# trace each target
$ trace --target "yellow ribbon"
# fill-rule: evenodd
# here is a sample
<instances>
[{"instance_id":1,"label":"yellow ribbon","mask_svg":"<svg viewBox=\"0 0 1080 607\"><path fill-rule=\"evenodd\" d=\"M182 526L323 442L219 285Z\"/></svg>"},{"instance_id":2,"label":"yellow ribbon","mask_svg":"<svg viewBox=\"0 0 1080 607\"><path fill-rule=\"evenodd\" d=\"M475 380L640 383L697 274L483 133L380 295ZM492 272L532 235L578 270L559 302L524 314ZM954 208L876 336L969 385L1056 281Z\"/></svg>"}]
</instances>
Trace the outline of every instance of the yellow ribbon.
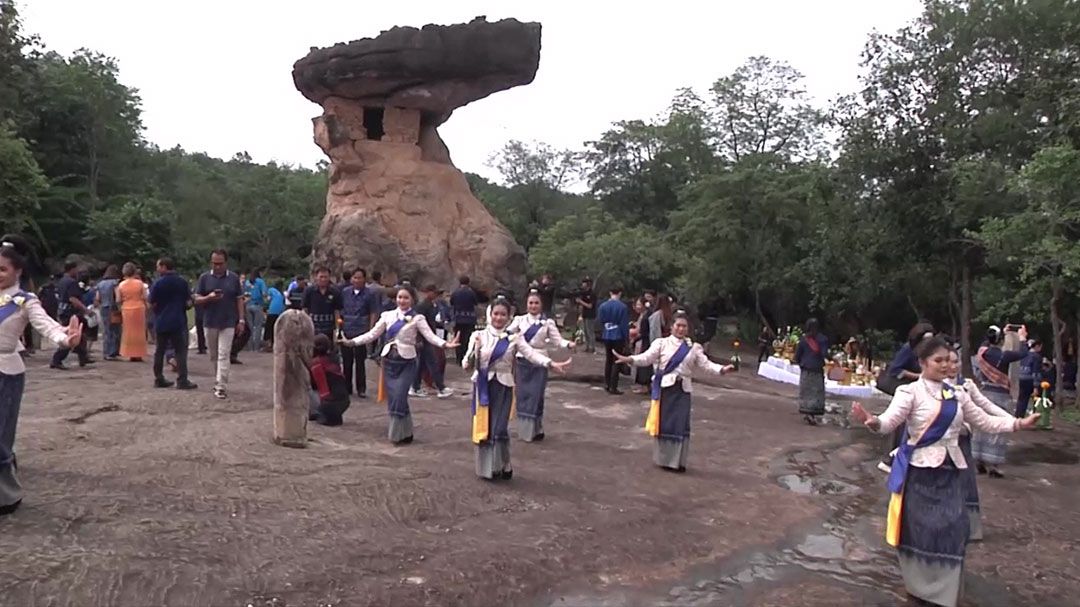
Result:
<instances>
[{"instance_id":1,"label":"yellow ribbon","mask_svg":"<svg viewBox=\"0 0 1080 607\"><path fill-rule=\"evenodd\" d=\"M660 400L652 400L645 425L645 429L648 431L649 435L655 437L660 435Z\"/></svg>"},{"instance_id":2,"label":"yellow ribbon","mask_svg":"<svg viewBox=\"0 0 1080 607\"><path fill-rule=\"evenodd\" d=\"M382 366L381 365L378 379L377 398L377 402L384 405L387 401L387 397L385 387L385 361L383 361Z\"/></svg>"}]
</instances>

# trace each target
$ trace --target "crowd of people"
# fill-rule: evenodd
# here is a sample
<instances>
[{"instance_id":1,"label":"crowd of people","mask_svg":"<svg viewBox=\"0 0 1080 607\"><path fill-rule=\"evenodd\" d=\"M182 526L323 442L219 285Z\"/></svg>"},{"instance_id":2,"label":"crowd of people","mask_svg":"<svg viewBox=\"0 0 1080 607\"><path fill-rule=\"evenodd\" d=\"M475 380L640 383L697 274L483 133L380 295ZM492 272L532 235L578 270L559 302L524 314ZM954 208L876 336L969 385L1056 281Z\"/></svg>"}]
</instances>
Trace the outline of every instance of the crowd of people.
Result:
<instances>
[{"instance_id":1,"label":"crowd of people","mask_svg":"<svg viewBox=\"0 0 1080 607\"><path fill-rule=\"evenodd\" d=\"M154 387L190 390L198 387L188 379L187 362L190 334L197 352L210 355L214 371L213 395L227 399L230 369L242 351L273 348L275 321L290 308L308 315L316 333L310 366L311 394L310 420L327 425L341 425L352 398L368 398L367 359L378 362L377 399L388 407L388 439L395 445L409 445L415 436L409 398L440 397L455 395L444 381L449 352L471 375L470 403L476 474L487 481L509 480L513 475L510 450L511 423L525 442L543 441L546 382L550 371L564 372L573 362L551 358L557 349L595 351L597 340L603 344L605 390L619 396L620 376L630 374L634 392L651 396L646 428L654 440L654 463L667 471L686 471L690 435L692 379L701 374L720 376L736 368L713 362L691 337L690 320L672 295L647 291L627 305L620 287L609 288L607 299L599 303L588 277L564 297L576 307L579 323L569 340L553 318L555 299L560 295L548 274L531 284L520 315L512 292L483 293L464 275L451 293L428 284L417 290L406 278L389 287L361 268L349 269L335 285L328 268L316 268L311 278L298 277L289 285L268 285L258 272L233 273L226 250L212 251L209 268L191 286L168 258L159 259L151 285L134 264L107 268L99 282L86 284L74 264L36 297L27 286L22 240L6 237L0 249L0 514L11 514L22 500L14 453L14 433L25 380L21 347L33 348L25 330L31 327L58 347L49 366L62 371L69 353L76 352L80 366L95 364L88 347L101 332L104 359L143 361L152 342ZM896 547L909 594L936 605L956 605L960 595L966 544L982 538L977 472L1000 478L1006 455L1005 433L1033 427L1039 414L1027 414L1027 402L1041 383L1057 376L1023 326L992 327L972 359L976 378L962 378L958 343L920 322L878 379L877 387L893 397L886 411L875 416L855 402L851 417L875 432L892 435L894 448L879 466L889 474L888 543ZM829 342L815 319L809 320L793 355L801 370L798 409L811 425L824 413L824 376ZM1013 400L1008 368L1019 361L1019 400ZM176 371L176 382L165 379L166 362ZM1020 347L1001 347L1011 332ZM195 326L189 331L188 311L194 307Z\"/></svg>"}]
</instances>

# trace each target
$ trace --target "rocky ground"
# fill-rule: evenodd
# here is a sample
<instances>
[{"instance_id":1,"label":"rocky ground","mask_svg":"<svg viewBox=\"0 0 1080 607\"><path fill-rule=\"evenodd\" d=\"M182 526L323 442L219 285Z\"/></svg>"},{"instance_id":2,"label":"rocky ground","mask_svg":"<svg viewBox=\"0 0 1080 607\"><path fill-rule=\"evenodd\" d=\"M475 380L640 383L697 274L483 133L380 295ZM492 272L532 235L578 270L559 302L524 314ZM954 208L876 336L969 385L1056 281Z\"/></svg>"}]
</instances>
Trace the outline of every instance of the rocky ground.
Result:
<instances>
[{"instance_id":1,"label":"rocky ground","mask_svg":"<svg viewBox=\"0 0 1080 607\"><path fill-rule=\"evenodd\" d=\"M320 606L325 605L677 605L816 606L905 604L895 560L883 544L884 476L872 469L882 443L864 431L847 429L843 413L829 415L829 425L808 428L793 411L793 388L756 379L750 371L695 387L694 440L688 474L668 474L651 466L651 444L641 427L647 406L640 396L609 397L599 387L602 358L578 354L572 376L550 384L546 442L512 445L516 476L507 484L490 484L474 478L466 398L415 400L417 441L397 448L385 442L385 413L372 401L354 401L342 428L312 427L310 449L293 451L271 444L270 355L244 353L245 366L235 368L229 401L213 399L207 357L193 358L193 379L203 386L195 393L151 389L148 363L98 363L92 370L50 371L42 354L32 360L17 445L27 499L21 511L0 521L0 605ZM1064 426L1053 432L1014 436L1007 479L981 481L986 541L970 548L965 606L1069 605L1080 590L1080 529L1075 525L1080 430ZM467 377L454 369L448 383L464 394Z\"/></svg>"}]
</instances>

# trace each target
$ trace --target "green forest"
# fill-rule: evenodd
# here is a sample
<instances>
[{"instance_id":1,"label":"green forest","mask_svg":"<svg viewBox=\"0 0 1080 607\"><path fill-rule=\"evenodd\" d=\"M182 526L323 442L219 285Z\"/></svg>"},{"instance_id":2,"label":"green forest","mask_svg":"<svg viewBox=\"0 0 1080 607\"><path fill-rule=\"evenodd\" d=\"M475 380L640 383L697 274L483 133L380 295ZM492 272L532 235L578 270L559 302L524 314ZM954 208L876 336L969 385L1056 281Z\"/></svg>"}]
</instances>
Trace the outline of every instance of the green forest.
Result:
<instances>
[{"instance_id":1,"label":"green forest","mask_svg":"<svg viewBox=\"0 0 1080 607\"><path fill-rule=\"evenodd\" d=\"M705 90L679 90L660 117L623 119L574 150L556 149L541 142L509 141L491 157L502 184L468 175L475 193L527 249L531 273L550 272L567 288L588 274L602 287L619 282L631 293L646 287L669 289L691 302L713 302L722 313L741 317L752 335L758 322L787 326L817 314L838 334L871 334L890 342L921 317L961 337L968 352L988 323L1027 322L1042 339L1054 342L1058 369L1080 323L1080 3L1065 0L926 0L921 16L899 31L871 34L865 42L859 89L820 105L810 101L801 72L782 58L753 57ZM100 261L149 261L166 252L187 268L200 267L209 248L225 245L241 267L259 267L280 275L302 271L324 206L324 170L255 163L243 152L226 161L179 149L161 150L143 139L138 92L124 85L115 61L87 49L64 57L24 31L13 5L3 3L0 38L0 228L30 234L50 259L77 253Z\"/></svg>"}]
</instances>

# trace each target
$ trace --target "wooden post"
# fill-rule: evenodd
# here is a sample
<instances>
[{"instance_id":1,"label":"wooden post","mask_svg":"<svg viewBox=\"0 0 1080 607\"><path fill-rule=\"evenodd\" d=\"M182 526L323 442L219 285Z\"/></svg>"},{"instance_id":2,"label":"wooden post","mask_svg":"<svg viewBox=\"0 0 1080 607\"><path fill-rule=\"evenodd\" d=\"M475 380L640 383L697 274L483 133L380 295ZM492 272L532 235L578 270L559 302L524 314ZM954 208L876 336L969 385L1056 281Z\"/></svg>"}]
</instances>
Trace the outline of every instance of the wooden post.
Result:
<instances>
[{"instance_id":1,"label":"wooden post","mask_svg":"<svg viewBox=\"0 0 1080 607\"><path fill-rule=\"evenodd\" d=\"M314 328L309 316L298 310L287 310L277 319L274 330L273 369L274 442L278 445L295 448L305 448L307 441L306 433L309 409L310 378L309 367L313 350Z\"/></svg>"}]
</instances>

